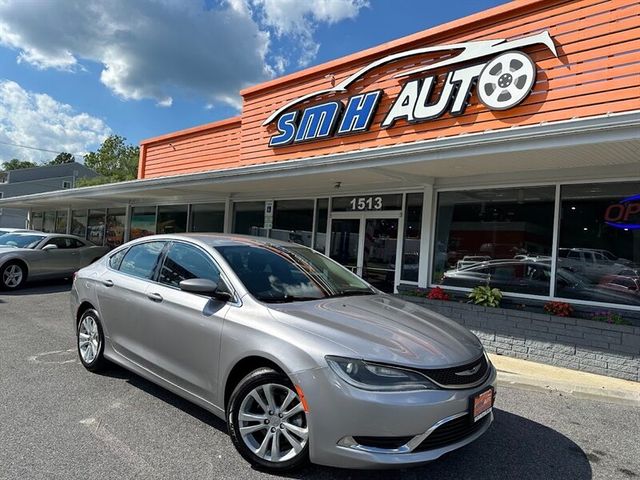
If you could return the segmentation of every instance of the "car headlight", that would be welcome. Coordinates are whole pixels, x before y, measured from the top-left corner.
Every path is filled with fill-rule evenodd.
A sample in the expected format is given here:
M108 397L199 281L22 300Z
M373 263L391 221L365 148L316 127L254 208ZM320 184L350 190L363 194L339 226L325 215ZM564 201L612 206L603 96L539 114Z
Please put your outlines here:
M377 391L399 391L422 390L431 390L439 388L421 374L398 367L394 367L367 362L362 360L333 356L326 356L327 364L340 378L349 384L361 389Z

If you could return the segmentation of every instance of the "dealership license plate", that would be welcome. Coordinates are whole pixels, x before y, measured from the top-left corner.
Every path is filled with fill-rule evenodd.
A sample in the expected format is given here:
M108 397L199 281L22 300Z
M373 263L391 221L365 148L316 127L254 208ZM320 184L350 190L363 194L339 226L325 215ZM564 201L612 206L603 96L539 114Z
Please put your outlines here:
M490 413L492 409L493 399L493 389L488 389L473 397L472 406L472 412L473 422L476 422L482 418Z

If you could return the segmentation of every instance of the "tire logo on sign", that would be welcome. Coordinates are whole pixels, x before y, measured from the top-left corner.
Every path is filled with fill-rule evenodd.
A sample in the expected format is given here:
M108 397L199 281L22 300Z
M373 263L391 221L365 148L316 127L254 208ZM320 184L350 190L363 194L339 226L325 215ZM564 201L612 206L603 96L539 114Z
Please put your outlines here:
M529 56L521 52L507 52L495 58L486 65L479 76L478 85L478 97L485 106L493 110L506 110L519 104L528 96L535 82L536 76L536 66Z

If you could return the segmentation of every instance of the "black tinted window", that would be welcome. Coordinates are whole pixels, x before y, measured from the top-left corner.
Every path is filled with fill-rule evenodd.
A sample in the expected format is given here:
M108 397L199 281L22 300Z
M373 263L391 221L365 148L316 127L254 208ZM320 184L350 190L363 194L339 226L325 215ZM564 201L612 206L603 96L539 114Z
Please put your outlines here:
M159 258L161 252L166 242L148 242L141 244L135 245L130 248L125 255L120 266L120 271L127 274L142 278L149 279L153 277Z
M52 237L47 243L47 245L54 245L60 249L65 249L78 248L78 243L76 239L65 237Z
M164 284L177 287L182 280L197 278L203 278L218 282L220 278L220 272L211 259L201 250L194 246L182 243L173 243L170 247L161 268L159 281Z

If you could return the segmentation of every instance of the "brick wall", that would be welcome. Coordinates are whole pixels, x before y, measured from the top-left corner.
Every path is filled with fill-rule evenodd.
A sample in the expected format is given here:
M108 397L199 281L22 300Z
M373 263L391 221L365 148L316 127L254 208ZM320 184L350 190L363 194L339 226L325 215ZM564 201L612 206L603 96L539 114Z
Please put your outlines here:
M532 361L635 381L640 381L640 326L612 325L596 321L573 318L565 318L524 311L499 308L482 307L466 303L432 300L420 297L402 296L406 300L421 304L458 322L474 332L483 343L487 351Z

